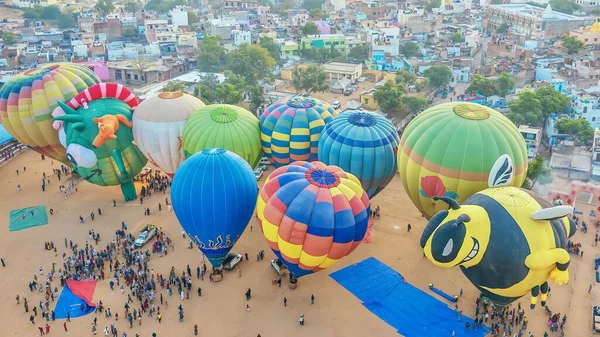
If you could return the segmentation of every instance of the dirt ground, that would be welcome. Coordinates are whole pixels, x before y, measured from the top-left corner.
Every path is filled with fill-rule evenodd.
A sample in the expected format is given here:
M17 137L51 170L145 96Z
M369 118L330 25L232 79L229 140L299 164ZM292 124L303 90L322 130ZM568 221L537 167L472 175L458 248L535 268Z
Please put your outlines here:
M153 331L159 336L193 336L193 325L199 324L199 336L254 337L259 334L264 337L328 336L398 336L396 330L372 314L350 293L331 279L329 273L372 256L401 273L407 281L426 291L430 281L450 293L457 293L462 287L465 292L458 305L465 314L472 316L477 292L458 269L440 269L423 259L418 240L426 222L411 203L397 177L371 204L381 206L382 217L375 223L371 243L363 244L350 256L328 270L300 279L298 290L291 290L285 285L280 288L272 285L275 274L268 261L275 255L269 250L254 218L232 252L249 253L250 261L241 263L242 277L235 272L226 274L222 283L194 281L193 288L202 287L204 296L182 301L177 297L164 294L170 308L162 308L163 323L144 317L143 326L130 329L123 315L126 296L110 289L107 281L99 281L94 296L94 303L100 300L123 318L116 323L120 334L124 331L131 337L138 333L143 337L150 337ZM65 250L62 243L65 237L81 245L88 239L88 231L92 229L101 234L101 245L112 239L122 220L129 224L129 231L136 232L149 222L161 227L175 241L175 251L164 257L152 256L148 267L166 275L173 265L179 273L188 263L193 269L201 263L200 251L186 249L180 226L174 215L165 209L158 211L158 205L167 195L155 195L146 199L143 206L136 202L126 204L119 202L116 208L112 207L112 199L122 200L119 187L100 187L84 182L79 183L79 191L65 200L58 190L59 181L53 175L45 193L41 191L42 171L51 176L51 167L58 167L58 162L42 161L37 153L28 151L0 168L0 220L0 256L6 260L7 266L0 269L0 336L38 336L37 326L45 324L38 315L35 325L30 324L22 305L16 305L15 296L26 294L32 306L39 302L41 295L29 292L27 285L41 265L49 271L52 262L63 263L43 248L44 242L52 240L57 246L59 257ZM586 234L578 232L572 240L583 244L584 257L572 256L570 284L566 286L553 286L548 305L553 311L569 315L566 336L586 336L590 334L592 296L586 292L594 279L593 259L599 248L590 246L594 235L592 230ZM42 204L55 210L47 225L9 233L8 228L9 212L13 209ZM50 322L52 335L91 336L91 325L95 315L91 314L68 323L69 333L62 330L63 320ZM534 311L526 310L530 331L537 337L541 337L546 329L547 313L539 306ZM244 293L247 288L252 288L251 311L246 313ZM112 321L98 315L99 335ZM183 304L186 316L183 323L178 322L176 307ZM103 215L91 221L90 212L102 207ZM265 250L266 258L258 263L255 257L260 250ZM300 326L297 319L305 314L306 326ZM143 215L143 207L150 207L152 216ZM529 298L522 298L521 303L527 308ZM79 224L78 216L85 216L85 224ZM311 293L316 297L315 305L310 304ZM288 298L288 307L283 307L283 296ZM17 191L16 184L22 184L22 191ZM414 230L407 232L407 222ZM24 165L28 172L22 172Z
M23 12L24 11L13 8L8 7L0 6L0 18L9 18L13 19L22 18L23 14Z

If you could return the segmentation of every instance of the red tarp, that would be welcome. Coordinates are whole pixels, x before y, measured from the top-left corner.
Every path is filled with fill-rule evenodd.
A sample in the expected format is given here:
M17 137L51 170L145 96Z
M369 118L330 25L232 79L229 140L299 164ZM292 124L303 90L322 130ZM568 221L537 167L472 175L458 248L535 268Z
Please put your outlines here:
M81 281L67 280L67 285L73 294L82 299L86 301L89 306L95 306L92 300L96 285L96 281Z

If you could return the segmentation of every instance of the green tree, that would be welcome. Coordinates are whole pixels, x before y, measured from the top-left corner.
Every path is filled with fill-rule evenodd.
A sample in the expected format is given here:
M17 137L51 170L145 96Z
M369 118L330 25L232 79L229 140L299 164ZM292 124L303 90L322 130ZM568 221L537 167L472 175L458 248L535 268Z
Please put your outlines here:
M7 31L0 31L0 38L3 42L4 45L14 45L16 41L16 37L14 33Z
M121 34L123 38L128 39L132 39L136 37L137 37L138 33L137 29L134 27L128 26L123 28Z
M192 25L199 22L199 18L198 17L194 12L190 11L188 13L187 11L188 21L188 25Z
M123 4L123 8L126 12L131 13L135 13L138 11L143 9L143 6L141 2L137 0L128 0Z
M341 59L342 57L341 53L337 50L333 48L322 48L320 49L306 49L302 51L302 56L307 59L320 63L324 63L328 61Z
M229 83L220 84L216 87L215 96L216 101L212 103L231 104L236 104L243 101L243 90Z
M311 10L316 8L321 9L322 7L323 1L321 0L304 0L302 5L302 9L303 8L307 10Z
M441 5L441 0L431 0L426 6L425 8L426 10L431 12L432 10L440 7Z
M187 5L187 1L185 0L151 0L143 7L147 10L152 10L164 14L168 13L171 9L178 5Z
M327 76L322 65L310 65L305 68L295 67L292 72L292 84L297 91L303 91L309 95L314 92L323 92L329 89L329 85L327 81Z
M403 104L412 112L416 112L421 111L426 108L428 104L427 100L423 99L424 98L409 96L404 96L402 100Z
M571 102L569 97L559 92L550 86L544 86L537 90L536 94L542 106L542 114L544 118L544 123L549 118L551 114L556 113L562 113L570 106Z
M303 26L301 27L301 31L304 36L311 35L315 35L319 34L319 30L317 25L313 22L308 22Z
M409 58L412 57L418 57L422 55L421 52L420 48L418 44L412 41L409 41L404 43L404 44L400 46L400 53Z
M508 117L517 125L522 125L543 126L544 118L542 111L542 106L536 94L531 91L524 91L519 94L519 96L517 100L509 102L510 113Z
M212 36L208 36L203 39L203 43L199 46L197 55L198 63L198 69L203 72L217 72L221 71L224 67L227 53L225 48L220 45L221 38L218 36L214 37Z
M462 35L458 30L451 38L452 42L457 43L461 43L465 41L464 37Z
M276 63L274 59L271 56L268 50L258 45L253 45L243 44L236 50L229 53L227 57L227 64L232 73L237 75L243 77L248 84L255 84L261 80L265 80L270 81L273 77L273 73Z
M584 47L584 43L579 40L575 37L572 37L567 35L563 35L561 38L562 44L568 50L568 54L572 55L578 53L580 49Z
M294 8L295 4L295 0L281 0L280 4L280 8L282 11L286 11L290 9ZM269 4L270 6L270 2L269 0Z
M29 8L24 10L24 12L23 17L27 19L32 19L37 20L42 19L43 9L44 8L40 6L36 6L33 8Z
M51 20L59 20L61 17L62 13L59 6L55 5L50 5L52 6L47 6L42 8L42 12L41 17L42 19Z
M77 22L73 15L69 14L62 14L57 22L59 28L64 29L68 28L75 27L77 26Z
M315 18L325 19L328 16L320 9L322 8L314 8L309 11L309 13L310 17Z
M580 118L576 119L562 118L555 123L555 127L559 133L566 134L570 135L574 141L578 141L582 143L587 143L593 140L594 134L594 130L586 119Z
M505 97L509 91L510 91L515 88L515 83L509 73L505 72L504 72L497 78L498 95Z
M262 47L269 51L269 53L274 60L279 60L280 58L280 52L279 47L274 41L271 37L263 36L262 38L261 36L258 44Z
M405 90L403 86L397 86L392 80L387 80L384 85L377 88L373 95L374 100L375 100L381 109L385 112L390 112L401 107L402 105L402 100Z
M159 91L163 92L185 92L186 84L178 80L172 80L166 83L164 87Z
M98 0L95 6L94 7L102 16L106 16L114 11L114 5L112 0Z
M502 0L491 0L491 4L502 4L505 2Z
M429 81L432 86L437 87L444 86L450 83L452 76L452 72L450 68L446 66L432 66L424 71L423 74Z
M412 72L408 70L404 69L397 71L395 81L398 84L403 83L406 85L412 85L416 84L417 80L417 75Z
M369 56L370 47L366 44L360 44L353 47L349 50L348 57L352 59L357 60L363 61L367 59Z
M486 97L492 96L498 94L499 90L497 84L493 81L485 77L478 74L475 74L472 79L471 83L466 91L469 92L473 92L482 95Z
M574 2L567 0L551 0L549 3L554 11L563 12L561 13L569 14L573 14L573 12L577 11L581 11L582 7Z
M546 161L543 156L537 155L533 160L529 162L527 170L527 178L532 182L529 188L532 189L536 182L544 185L552 182L551 169L547 166Z
M501 23L496 29L496 33L498 34L502 34L506 32L510 28L509 24L505 23Z
M423 90L428 87L429 87L430 83L428 78L418 78L415 84L417 92L419 92Z

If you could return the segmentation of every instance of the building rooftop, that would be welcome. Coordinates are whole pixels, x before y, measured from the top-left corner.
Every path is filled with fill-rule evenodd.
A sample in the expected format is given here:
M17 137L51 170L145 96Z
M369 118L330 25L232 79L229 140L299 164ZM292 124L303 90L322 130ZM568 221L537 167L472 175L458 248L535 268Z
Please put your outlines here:
M584 20L584 18L553 11L549 4L545 9L540 7L534 6L527 4L500 4L498 5L490 5L490 7L504 10L512 13L516 15L528 17L538 19L542 19L548 21L577 21Z
M343 34L323 34L321 35L307 35L306 38L313 39L345 39L345 35Z
M536 134L540 132L541 128L537 127L533 127L526 125L520 125L518 129L519 129L520 132L532 133Z

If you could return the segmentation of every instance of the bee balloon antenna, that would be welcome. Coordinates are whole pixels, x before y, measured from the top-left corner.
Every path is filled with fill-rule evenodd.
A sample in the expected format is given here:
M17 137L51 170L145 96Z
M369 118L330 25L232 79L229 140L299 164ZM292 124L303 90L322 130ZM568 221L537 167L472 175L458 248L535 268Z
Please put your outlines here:
M457 201L451 198L444 196L442 197L433 197L433 200L438 201L436 200L440 200L448 204L449 205L451 209L456 210L460 209L460 206Z

